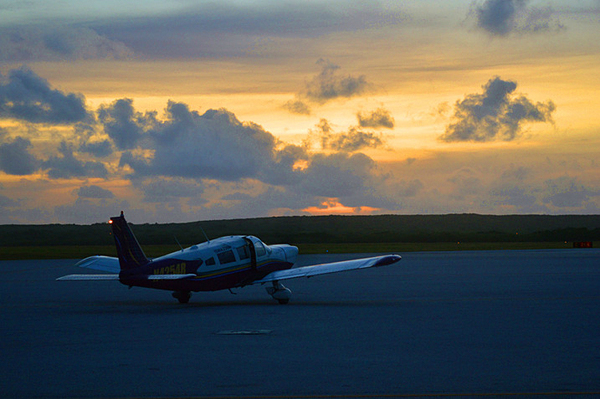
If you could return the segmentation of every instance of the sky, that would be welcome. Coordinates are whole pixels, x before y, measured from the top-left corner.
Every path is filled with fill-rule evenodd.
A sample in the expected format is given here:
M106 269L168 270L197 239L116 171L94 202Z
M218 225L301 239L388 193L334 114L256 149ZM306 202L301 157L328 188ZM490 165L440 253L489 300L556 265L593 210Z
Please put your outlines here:
M600 209L600 0L350 1L150 1L0 0L0 224L101 223L123 210L131 223L154 223L296 215L444 214L449 213L511 214L598 214Z

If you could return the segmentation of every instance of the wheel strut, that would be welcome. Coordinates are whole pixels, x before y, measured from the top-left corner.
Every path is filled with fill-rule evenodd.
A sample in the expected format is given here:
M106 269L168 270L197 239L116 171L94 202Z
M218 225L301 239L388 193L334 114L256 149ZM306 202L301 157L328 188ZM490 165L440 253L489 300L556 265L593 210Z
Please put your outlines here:
M172 296L178 300L180 304L181 303L188 303L190 298L191 298L191 293L188 291L176 291L172 293Z

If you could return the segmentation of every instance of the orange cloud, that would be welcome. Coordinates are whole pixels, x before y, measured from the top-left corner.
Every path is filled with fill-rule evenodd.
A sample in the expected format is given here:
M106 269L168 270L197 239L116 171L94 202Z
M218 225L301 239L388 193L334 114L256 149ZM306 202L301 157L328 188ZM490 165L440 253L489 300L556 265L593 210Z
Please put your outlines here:
M358 215L364 215L371 214L381 209L378 208L370 207L366 206L352 207L346 206L339 202L339 200L335 198L330 198L321 203L320 206L314 206L303 209L302 211L307 212L313 215L347 214Z

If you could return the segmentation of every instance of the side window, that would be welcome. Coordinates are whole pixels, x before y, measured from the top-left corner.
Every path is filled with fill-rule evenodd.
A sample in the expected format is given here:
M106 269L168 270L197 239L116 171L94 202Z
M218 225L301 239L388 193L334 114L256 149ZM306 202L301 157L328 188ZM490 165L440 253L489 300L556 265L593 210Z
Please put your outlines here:
M226 250L228 251L221 252L217 254L220 263L223 264L234 262L236 261L235 256L232 250Z
M237 249L238 255L240 259L241 260L246 259L250 257L250 250L248 245L243 245L245 246L239 247Z
M212 266L216 264L216 262L214 258L215 257L212 257L210 258L205 261L205 265L210 266Z
M261 242L257 242L253 245L255 245L256 256L259 257L265 256L266 252L264 245Z

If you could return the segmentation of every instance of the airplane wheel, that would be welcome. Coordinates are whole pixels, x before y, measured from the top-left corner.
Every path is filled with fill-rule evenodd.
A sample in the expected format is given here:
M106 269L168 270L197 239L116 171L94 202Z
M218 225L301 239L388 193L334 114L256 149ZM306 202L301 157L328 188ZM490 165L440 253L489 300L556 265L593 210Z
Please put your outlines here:
M289 299L278 299L278 303L284 305L284 304L288 304L289 303Z
M191 293L189 292L182 291L172 292L172 296L178 300L180 304L181 303L184 304L189 302L189 300L191 297Z

